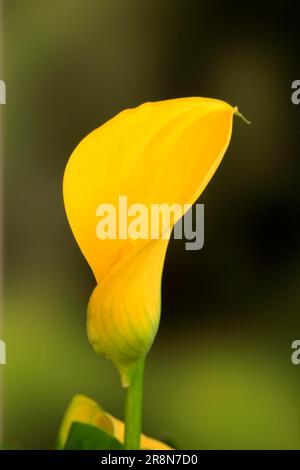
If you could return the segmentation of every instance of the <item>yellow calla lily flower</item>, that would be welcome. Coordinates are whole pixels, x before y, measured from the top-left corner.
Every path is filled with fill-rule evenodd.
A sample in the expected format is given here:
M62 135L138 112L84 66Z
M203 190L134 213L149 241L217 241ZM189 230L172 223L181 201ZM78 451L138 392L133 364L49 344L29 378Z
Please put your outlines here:
M125 110L92 132L79 143L69 160L65 171L63 189L66 212L72 230L80 248L94 273L97 283L88 305L88 336L95 350L109 357L120 371L124 387L128 386L137 363L144 358L151 346L159 324L161 296L161 278L168 239L127 239L122 235L112 239L98 239L96 229L98 220L97 209L100 203L109 203L116 207L117 219L117 233L122 232L122 221L118 205L119 195L127 195L128 204L141 203L150 210L151 204L193 204L205 188L220 163L229 144L232 130L232 118L237 109L222 101L196 97L146 103L133 109ZM176 220L175 217L169 224L171 230Z
M85 424L89 424L99 428L110 434L122 443L124 443L124 423L103 410L96 402L83 395L76 395L72 400L64 416L60 429L58 439L58 448L63 449L66 443L71 426L73 422L79 422ZM148 437L141 433L141 448L145 450L171 450L171 448L165 444L157 440Z

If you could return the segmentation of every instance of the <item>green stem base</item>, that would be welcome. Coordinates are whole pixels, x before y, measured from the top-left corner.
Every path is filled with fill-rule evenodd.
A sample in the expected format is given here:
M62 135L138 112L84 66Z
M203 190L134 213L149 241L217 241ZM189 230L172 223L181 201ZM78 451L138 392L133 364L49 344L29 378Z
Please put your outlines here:
M140 450L140 441L142 417L143 380L144 370L144 358L137 365L131 378L131 382L129 386L126 390L125 407L125 415L124 419L125 423L125 434L124 445L127 450Z

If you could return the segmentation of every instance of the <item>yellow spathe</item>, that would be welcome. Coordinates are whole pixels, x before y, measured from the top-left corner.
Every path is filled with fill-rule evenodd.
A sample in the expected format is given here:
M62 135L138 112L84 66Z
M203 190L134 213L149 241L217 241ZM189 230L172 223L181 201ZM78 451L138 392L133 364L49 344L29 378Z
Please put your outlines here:
M96 402L83 395L76 395L72 400L64 416L60 429L58 439L58 448L63 449L66 443L71 426L73 422L78 422L95 426L114 436L118 440L122 443L124 443L124 423L103 410ZM141 448L147 450L169 450L172 448L161 442L141 434Z
M151 204L191 204L195 202L206 186L220 163L229 144L232 130L232 121L235 108L222 101L195 97L147 103L133 109L125 110L92 132L79 143L70 158L65 171L63 189L66 212L73 233L82 252L94 273L97 284L88 304L88 336L96 351L110 358L119 369L124 386L129 386L131 374L137 362L148 353L159 325L161 278L168 240L98 239L96 233L97 219L96 210L101 203L113 204L118 209L119 195L127 195L128 204L141 203L150 209Z

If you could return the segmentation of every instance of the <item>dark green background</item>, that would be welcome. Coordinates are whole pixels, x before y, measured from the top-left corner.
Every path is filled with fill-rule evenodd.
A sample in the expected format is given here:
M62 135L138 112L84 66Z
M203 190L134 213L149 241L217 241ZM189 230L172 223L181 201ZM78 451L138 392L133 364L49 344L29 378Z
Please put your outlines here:
M300 367L290 364L291 342L300 337L299 196L299 138L300 108L291 104L291 82L299 77L299 26L294 1L243 2L204 0L3 0L4 67L0 78L7 82L7 104L4 109L5 129L5 226L4 330L0 336L7 341L7 364L4 369L4 441L6 446L17 448L52 448L61 417L72 396L78 392L89 395L118 417L122 417L123 395L117 374L111 364L95 354L86 337L86 306L94 285L92 274L75 243L65 217L61 191L63 171L70 153L83 136L119 111L146 101L193 95L220 98L238 107L254 123L249 127L235 119L231 145L217 173L200 199L205 205L205 248L198 252L184 251L184 242L171 241L164 270L162 319L160 331L148 359L145 384L144 431L153 437L173 440L182 448L300 448Z

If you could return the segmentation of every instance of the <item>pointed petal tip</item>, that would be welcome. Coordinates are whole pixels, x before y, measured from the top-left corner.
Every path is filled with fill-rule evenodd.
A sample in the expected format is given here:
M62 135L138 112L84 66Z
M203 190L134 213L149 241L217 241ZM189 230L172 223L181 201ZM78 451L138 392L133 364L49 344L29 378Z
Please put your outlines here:
M250 125L251 125L251 121L246 118L243 114L239 112L237 105L234 109L234 115L238 117L247 124Z

